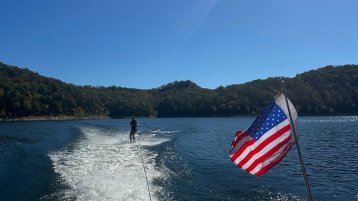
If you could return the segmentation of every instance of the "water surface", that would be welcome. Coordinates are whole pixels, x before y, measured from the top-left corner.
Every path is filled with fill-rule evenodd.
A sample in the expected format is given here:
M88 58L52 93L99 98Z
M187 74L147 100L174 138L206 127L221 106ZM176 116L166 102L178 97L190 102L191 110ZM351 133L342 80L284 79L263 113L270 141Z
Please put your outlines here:
M250 175L238 168L230 161L228 153L235 131L244 129L250 125L255 118L249 117L237 117L233 118L138 118L140 139L137 143L129 143L129 119L118 119L71 121L5 122L0 123L0 200L149 200L143 165L145 165L150 190L153 200L305 200L306 193L296 149L292 149L284 160L265 175L258 177ZM358 200L358 117L301 117L299 124L300 143L315 200Z

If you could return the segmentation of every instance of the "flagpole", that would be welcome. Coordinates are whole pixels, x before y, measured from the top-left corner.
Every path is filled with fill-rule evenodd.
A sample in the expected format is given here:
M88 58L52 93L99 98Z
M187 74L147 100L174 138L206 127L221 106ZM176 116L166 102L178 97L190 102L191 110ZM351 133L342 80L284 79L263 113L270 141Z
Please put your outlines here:
M294 124L291 113L290 108L288 103L288 99L286 95L286 89L284 84L284 80L283 79L281 83L282 85L282 89L285 99L288 111L291 124L295 140L299 157L301 168L305 183L308 194L308 199L309 201L313 201L311 190L307 174L305 167L304 162L300 149L298 141L298 139Z

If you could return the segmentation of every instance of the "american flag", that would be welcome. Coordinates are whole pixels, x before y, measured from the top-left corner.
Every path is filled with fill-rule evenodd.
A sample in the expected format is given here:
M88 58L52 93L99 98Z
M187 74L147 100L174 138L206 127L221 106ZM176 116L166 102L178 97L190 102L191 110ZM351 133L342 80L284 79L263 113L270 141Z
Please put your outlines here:
M238 131L236 134L230 150L230 158L236 165L251 174L258 176L265 173L281 161L295 143L286 102L285 97L282 93L278 93L274 98L258 116L250 127L244 131ZM290 107L291 114L295 129L297 130L297 124L298 120L297 113L292 103L288 100L288 104Z

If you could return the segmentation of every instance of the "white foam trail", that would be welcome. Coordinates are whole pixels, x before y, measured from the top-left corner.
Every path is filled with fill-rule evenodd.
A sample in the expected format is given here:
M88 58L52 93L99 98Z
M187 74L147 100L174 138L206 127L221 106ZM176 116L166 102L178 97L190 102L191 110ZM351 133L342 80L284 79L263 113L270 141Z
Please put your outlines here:
M180 132L178 131L167 131L159 129L155 129L157 130L152 130L149 132L154 133L168 134Z
M63 191L61 197L65 200L123 200L127 201L136 200L149 200L149 198L140 153L144 153L144 164L146 165L147 175L149 180L152 199L157 201L156 192L160 194L160 188L151 184L154 178L165 178L165 173L158 170L154 158L158 155L145 149L140 149L137 143L128 143L128 133L123 133L120 135L113 136L94 128L82 128L81 130L85 137L81 139L75 145L56 152L48 154L53 162L54 171L59 175L59 181L69 187Z
M152 137L156 135L149 136L147 135L141 135L137 136L138 138L138 140L142 146L155 146L161 144L170 140L169 138L157 137L154 138Z

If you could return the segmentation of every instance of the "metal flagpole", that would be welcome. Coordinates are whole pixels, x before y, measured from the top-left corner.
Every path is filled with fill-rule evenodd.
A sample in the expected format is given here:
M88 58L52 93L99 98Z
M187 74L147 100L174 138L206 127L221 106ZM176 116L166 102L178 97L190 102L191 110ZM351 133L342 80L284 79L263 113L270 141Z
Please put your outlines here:
M288 99L286 95L286 90L283 79L281 83L282 83L283 95L284 93L286 103L288 110L290 120L293 132L296 143L298 153L301 166L303 177L304 175L304 179L306 187L308 194L308 199L309 201L313 201L310 185L308 179L307 173L305 167L304 162L300 149L299 145L298 140L297 134L295 129L294 124L291 113L290 108L288 103Z

